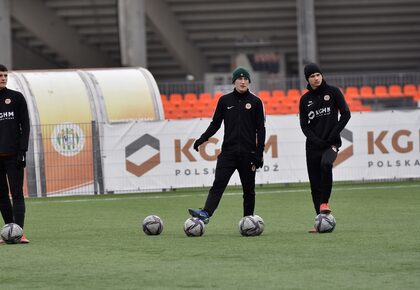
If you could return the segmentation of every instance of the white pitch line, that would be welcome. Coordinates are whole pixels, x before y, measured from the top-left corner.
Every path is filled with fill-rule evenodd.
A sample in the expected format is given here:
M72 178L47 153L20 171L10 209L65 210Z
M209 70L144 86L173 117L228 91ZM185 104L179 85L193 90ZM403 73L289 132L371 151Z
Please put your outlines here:
M61 203L69 203L88 202L111 201L123 200L132 199L149 199L184 198L188 198L196 196L207 196L207 193L183 194L168 194L149 196L145 195L128 197L126 196L122 197L96 198L91 198L68 200L51 200L47 201L43 200L33 200L29 203L34 204ZM347 191L364 190L373 190L382 189L386 190L395 189L400 189L419 188L420 184L416 184L414 185L378 186L369 186L341 188L333 189L333 192ZM308 192L311 190L309 189L288 189L284 190L264 191L260 192L259 193L257 189L257 195L266 194L286 193L303 192ZM227 196L233 196L242 195L242 192L225 192L224 195Z

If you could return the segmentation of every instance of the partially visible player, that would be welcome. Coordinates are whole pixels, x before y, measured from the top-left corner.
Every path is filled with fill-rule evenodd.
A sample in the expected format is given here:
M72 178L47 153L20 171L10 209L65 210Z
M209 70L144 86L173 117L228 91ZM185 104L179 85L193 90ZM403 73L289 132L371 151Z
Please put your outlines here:
M23 95L19 92L7 88L8 70L5 66L0 64L0 210L5 224L12 223L17 223L23 230L25 218L25 202L23 192L24 168L26 165L26 152L28 148L30 129L30 125L27 104ZM21 243L30 243L24 234L21 239ZM0 243L5 242L0 239ZM10 200L9 192L11 196Z
M303 132L306 137L306 159L313 203L317 215L320 213L330 213L329 200L331 195L333 180L332 168L340 147L342 144L340 133L345 127L351 116L349 108L341 91L336 87L328 85L324 79L318 64L312 63L305 66L304 71L305 77L308 82L308 91L301 97L299 107L300 125ZM316 229L313 228L308 232L315 233Z

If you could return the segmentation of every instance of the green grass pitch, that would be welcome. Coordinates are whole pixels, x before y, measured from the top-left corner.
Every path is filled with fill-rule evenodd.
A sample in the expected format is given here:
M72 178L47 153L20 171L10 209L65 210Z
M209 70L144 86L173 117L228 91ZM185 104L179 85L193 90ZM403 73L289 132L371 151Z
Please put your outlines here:
M310 234L306 231L313 225L314 213L307 184L257 187L256 213L265 220L265 231L260 237L242 237L237 230L242 213L242 197L239 188L231 188L226 191L218 209L207 226L204 236L192 238L185 235L182 228L188 216L187 207L202 207L207 194L206 190L179 190L175 192L34 199L27 200L27 219L25 231L31 243L27 245L0 245L0 289L251 289L420 289L420 180L411 182L335 184L330 202L337 224L335 231L329 234ZM156 214L164 220L164 230L160 236L145 236L140 227L142 220L149 214Z

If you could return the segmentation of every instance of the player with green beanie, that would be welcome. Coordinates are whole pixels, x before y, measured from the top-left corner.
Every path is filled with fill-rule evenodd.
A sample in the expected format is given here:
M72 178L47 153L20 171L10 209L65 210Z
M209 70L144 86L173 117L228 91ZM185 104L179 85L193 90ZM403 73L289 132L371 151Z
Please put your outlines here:
M221 152L218 157L216 166L215 177L213 184L209 191L206 201L203 208L197 209L190 208L189 212L193 217L197 217L205 223L208 223L210 218L217 208L231 177L235 171L238 171L242 185L243 193L243 216L254 215L255 201L255 181L256 169L263 167L263 156L266 134L264 109L262 101L259 97L250 92L249 88L250 80L250 74L244 67L238 67L232 73L232 83L235 85L233 91L220 97L211 122L206 131L195 141L193 146L194 150L199 151L206 141L216 133L224 123L224 134Z
M232 83L234 83L236 79L238 79L240 77L246 77L249 81L250 84L251 82L251 80L249 72L244 68L243 67L239 67L233 71L232 76Z

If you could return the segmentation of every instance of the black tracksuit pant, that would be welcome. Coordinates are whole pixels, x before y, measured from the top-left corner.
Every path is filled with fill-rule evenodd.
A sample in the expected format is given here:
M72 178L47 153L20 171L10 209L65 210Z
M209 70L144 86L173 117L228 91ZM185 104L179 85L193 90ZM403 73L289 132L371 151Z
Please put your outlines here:
M330 147L322 150L307 150L306 153L307 168L309 177L310 184L313 203L316 213L319 214L320 212L320 203L328 203L331 193L333 180L333 176L332 172L333 164L337 156L337 152L336 152Z
M24 169L17 166L17 159L15 155L10 156L0 156L0 210L5 223L15 223L23 228L24 224L25 210L25 202L23 192L23 181ZM12 198L12 203L9 196L9 195L9 187Z
M218 157L215 174L215 179L208 195L205 205L203 209L211 216L217 208L231 177L236 170L238 170L243 190L243 215L245 216L254 214L255 202L255 167L251 163L251 155L241 154L243 155L227 154L222 152Z

